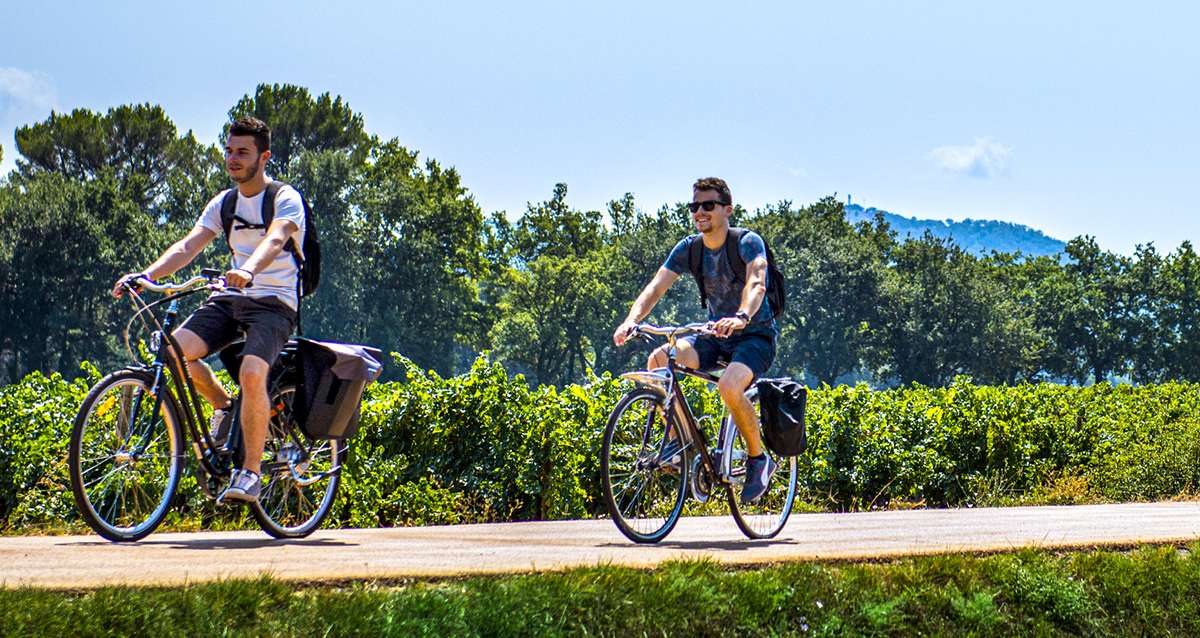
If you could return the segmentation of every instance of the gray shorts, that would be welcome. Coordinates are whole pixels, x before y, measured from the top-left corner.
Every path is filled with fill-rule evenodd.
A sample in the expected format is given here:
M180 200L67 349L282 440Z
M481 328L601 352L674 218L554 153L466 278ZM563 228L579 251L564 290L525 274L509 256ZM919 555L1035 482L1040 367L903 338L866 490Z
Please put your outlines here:
M259 299L230 295L212 297L183 322L180 328L189 330L201 338L208 348L207 354L212 354L228 346L244 334L246 341L242 354L257 356L272 365L296 326L297 313L282 301L274 298Z

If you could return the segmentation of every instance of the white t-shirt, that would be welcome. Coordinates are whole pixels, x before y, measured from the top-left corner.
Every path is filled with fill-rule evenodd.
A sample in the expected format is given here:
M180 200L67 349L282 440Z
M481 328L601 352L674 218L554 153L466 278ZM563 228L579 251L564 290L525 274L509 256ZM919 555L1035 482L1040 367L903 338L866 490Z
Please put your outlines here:
M299 272L291 253L282 249L269 266L255 275L252 287L241 289L230 289L217 295L243 295L255 298L275 297L281 300L294 310L298 309L297 284ZM276 194L274 220L288 220L296 225L297 231L291 236L298 252L302 250L304 235L306 230L303 203L300 195L294 188L284 185ZM267 229L239 229L240 223L235 219L231 229L229 241L233 254L233 268L242 268L258 246L267 237ZM221 207L226 191L222 191L207 204L196 225L210 230L218 235L216 241L225 242L221 220ZM249 199L238 192L235 215L248 222L261 225L264 191Z

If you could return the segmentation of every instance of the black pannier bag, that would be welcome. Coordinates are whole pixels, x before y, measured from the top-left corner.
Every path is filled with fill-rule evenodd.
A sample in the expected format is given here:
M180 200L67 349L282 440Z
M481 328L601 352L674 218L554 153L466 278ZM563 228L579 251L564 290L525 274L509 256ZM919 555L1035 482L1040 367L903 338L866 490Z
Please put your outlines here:
M298 337L295 363L297 375L296 394L293 404L293 417L308 437L316 439L347 439L354 435L358 426L362 395L367 384L377 379L382 371L381 350L367 346L317 341Z
M807 388L792 378L762 378L755 384L758 391L762 429L765 445L775 454L785 457L795 456L803 453L807 446L805 426L805 416L807 396Z

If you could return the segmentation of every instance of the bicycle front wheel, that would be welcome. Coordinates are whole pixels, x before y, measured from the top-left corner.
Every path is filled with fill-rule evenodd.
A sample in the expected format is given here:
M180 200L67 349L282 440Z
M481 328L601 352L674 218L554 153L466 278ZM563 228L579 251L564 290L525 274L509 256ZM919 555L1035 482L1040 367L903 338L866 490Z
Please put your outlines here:
M176 405L164 387L157 391L164 393L159 403L150 389L154 379L149 371L123 370L105 377L89 391L74 422L68 453L69 472L75 502L83 518L97 534L112 541L136 541L151 533L165 517L178 485L184 460L180 421ZM155 413L156 401L160 407Z
M678 522L686 495L688 465L686 455L677 468L660 457L667 442L667 420L660 396L650 390L638 389L630 392L620 401L612 413L606 428L602 447L601 472L605 500L614 523L625 536L636 543L653 543L662 540Z
M272 413L261 466L263 483L258 501L251 504L252 514L263 530L275 538L303 538L319 528L330 511L340 483L340 473L347 447L344 442L333 440L311 440L304 436L293 418L294 385L284 385L275 391L271 396Z
M792 510L796 494L797 476L797 463L795 457L780 457L763 444L763 450L776 465L777 469L770 480L767 492L753 504L743 504L740 500L740 493L746 477L746 462L748 458L745 440L735 424L731 422L727 424L734 434L731 461L731 484L726 493L731 513L740 530L749 538L756 539L774 538L784 528ZM757 412L757 395L751 392L751 400Z

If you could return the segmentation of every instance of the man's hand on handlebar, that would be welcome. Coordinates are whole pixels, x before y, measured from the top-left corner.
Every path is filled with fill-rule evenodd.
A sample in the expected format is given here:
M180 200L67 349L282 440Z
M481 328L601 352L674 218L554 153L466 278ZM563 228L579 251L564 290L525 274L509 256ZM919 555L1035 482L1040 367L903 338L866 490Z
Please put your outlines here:
M720 338L727 338L735 332L742 330L748 325L747 321L739 317L724 317L710 324L712 330L715 335Z
M626 320L618 326L613 335L614 344L619 347L625 344L634 334L638 325L637 322Z
M224 276L225 286L229 288L246 288L251 286L254 278L254 273L248 270L240 268L235 268L225 272Z
M136 280L140 278L144 278L149 279L144 272L138 272L127 274L118 279L112 290L112 297L119 298L123 296L126 287L131 287L140 290L140 286L137 285Z

